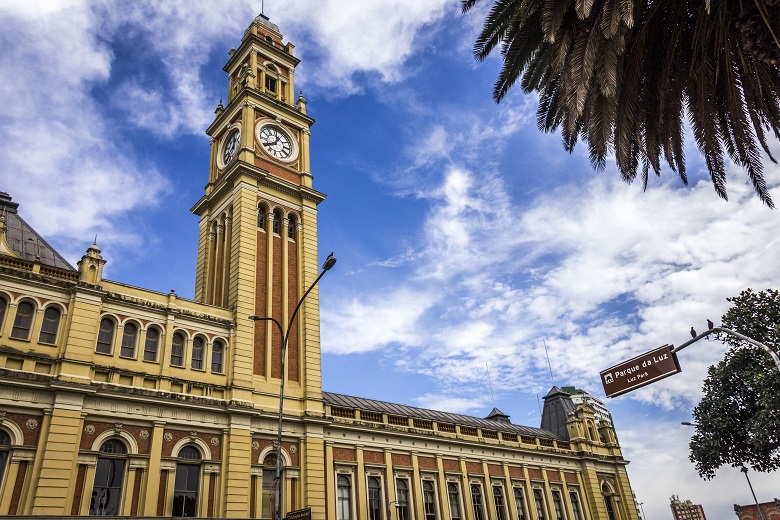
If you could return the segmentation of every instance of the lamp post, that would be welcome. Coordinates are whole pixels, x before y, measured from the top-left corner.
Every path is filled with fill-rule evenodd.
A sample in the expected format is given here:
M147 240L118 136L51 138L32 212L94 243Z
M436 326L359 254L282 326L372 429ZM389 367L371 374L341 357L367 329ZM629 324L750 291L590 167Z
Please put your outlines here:
M303 302L326 272L334 266L337 259L331 252L326 259L322 266L322 270L318 276L306 291L298 302L290 318L286 331L283 328L281 323L276 319L272 317L262 317L255 315L250 315L248 318L253 321L271 321L276 325L282 338L281 361L281 375L279 400L278 427L276 453L276 470L274 488L274 519L281 520L280 485L281 487L281 454L282 434L285 370L285 364L286 350L290 331L293 325L294 320Z
M686 347L713 333L720 332L734 336L762 349L765 353L771 357L778 371L780 371L780 357L770 348L766 345L756 340L735 331L722 327L713 327L700 334L696 335L694 329L691 330L693 338L673 349L672 352L676 353Z

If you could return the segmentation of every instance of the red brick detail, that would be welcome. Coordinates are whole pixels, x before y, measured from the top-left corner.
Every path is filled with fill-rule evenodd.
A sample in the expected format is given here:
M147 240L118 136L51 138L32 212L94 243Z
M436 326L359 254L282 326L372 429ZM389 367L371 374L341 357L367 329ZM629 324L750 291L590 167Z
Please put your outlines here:
M140 499L140 492L143 470L139 468L135 469L135 474L133 490L131 509L130 516L136 516L138 511L138 506Z
M164 508L166 501L166 497L168 474L168 470L161 470L160 475L160 481L157 500L157 507L156 516L163 516L164 512Z
M221 460L221 454L220 446L224 441L221 434L198 432L198 437L208 445L210 450L210 459L208 453L206 454L206 460ZM173 448L180 440L190 437L190 431L172 430L165 429L165 434L170 433L172 438L168 440L163 435L162 457L170 457L179 455L172 453ZM220 439L220 443L215 445L210 442L213 437Z
M298 185L301 185L301 174L289 170L259 156L255 156L255 165L267 171L273 175ZM291 166L296 167L298 163L296 163Z
M483 468L481 463L473 462L466 462L466 468L468 473L470 474L474 473L479 474L483 473Z
M344 448L333 448L333 456L334 460L339 461L356 462L356 452L354 449Z
M412 467L412 459L411 455L400 454L392 453L392 462L394 466L403 466Z
M281 323L283 322L282 315L282 262L281 264L282 253L281 249L282 243L280 236L274 234L273 239L272 291L272 316ZM271 376L275 378L281 378L281 337L277 330L272 333L271 366ZM279 231L283 232L281 224L279 221ZM273 218L279 218L277 214Z
M75 482L74 496L71 509L71 516L79 515L79 512L83 491L85 475L87 466L85 465L79 465L78 467L76 483Z
M520 478L524 478L523 472L521 467L511 466L508 467L510 477Z
M256 516L255 512L256 504L256 496L257 476L253 475L252 474L250 482L250 518L255 518Z
M437 469L436 463L436 459L432 457L418 456L418 465L420 469Z
M300 467L299 456L300 450L298 444L293 442L283 442L282 445L283 448L291 459L291 465L296 467ZM290 449L295 446L294 450Z
M385 464L384 454L382 452L368 451L363 452L364 463L379 464Z
M577 484L578 482L577 475L573 473L568 473L564 473L565 482L570 483Z
M216 474L212 473L209 476L209 493L208 500L207 517L214 517L214 502L216 490Z
M291 316L298 301L298 270L297 247L296 242L289 241L287 246L288 248L288 316ZM298 331L299 315L297 315L289 333L287 359L287 371L289 380L292 381L300 382L300 352L298 338ZM290 225L294 225L294 221L290 221ZM298 236L298 241L302 238Z
M43 417L39 415L22 414L14 413L7 413L5 419L15 423L23 433L23 445L28 446L37 446L42 423ZM38 424L33 428L28 428L27 423L32 420Z
M257 231L256 273L255 308L255 315L263 317L267 316L266 302L267 280L267 249L268 245L267 238L269 232ZM254 321L254 349L253 372L256 375L265 375L266 341L266 331L267 321ZM266 228L268 228L268 215L266 215Z
M257 450L253 446L252 451L251 464L263 464L264 461L259 460L259 456L262 451L269 446L273 445L275 442L269 439L257 438L253 438L253 444L257 441L258 445ZM291 462L291 465L296 467L300 466L300 459L299 457L300 451L298 443L294 442L283 442L282 445L283 449L289 457ZM295 450L292 449L294 446Z
M492 464L488 464L488 471L489 475L501 476L504 475L503 468L501 465Z
M442 462L444 471L456 472L460 471L460 465L457 460L447 459L443 459Z
M82 433L81 437L80 446L80 450L91 450L94 442L97 437L107 431L113 431L115 427L115 423L110 423L91 421L85 421L84 424L85 429ZM139 454L150 454L151 427L127 426L123 426L123 431L127 432L133 437L138 446ZM86 428L89 425L93 426L95 430L92 434L87 433ZM144 429L149 435L144 439L140 434Z
M560 472L553 470L546 470L547 477L548 481L553 482L561 482Z
M8 514L13 515L17 514L22 491L28 466L28 461L20 461L15 485L12 494Z
M528 468L528 474L529 478L538 480L542 480L543 479L543 475L541 470L540 469L532 468Z

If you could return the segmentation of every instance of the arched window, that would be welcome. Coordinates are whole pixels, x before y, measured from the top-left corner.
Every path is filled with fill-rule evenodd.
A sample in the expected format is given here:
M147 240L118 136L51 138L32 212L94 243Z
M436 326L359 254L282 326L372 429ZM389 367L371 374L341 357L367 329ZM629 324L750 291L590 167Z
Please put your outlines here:
M570 491L569 493L574 519L575 520L582 520L582 514L579 501L578 494L574 491Z
M277 461L275 452L268 453L263 461L261 500L261 518L272 518L274 515L274 496L275 488L276 466ZM282 500L280 495L280 501Z
M178 457L183 461L177 463L174 486L173 508L172 517L193 517L198 516L198 496L200 469L201 453L195 446L183 446L179 452Z
M368 498L369 520L381 520L382 516L381 493L381 485L379 477L368 477Z
M504 502L503 489L501 486L493 486L493 496L496 515L496 520L506 520L506 510Z
M184 336L180 333L174 333L172 340L171 357L170 362L172 366L183 366L184 342Z
M100 323L100 327L97 342L96 351L102 353L111 354L114 332L114 322L109 318L103 318Z
M398 520L409 520L409 487L407 481L404 479L398 479L396 482L396 496L397 502L396 507Z
M0 430L0 486L2 485L4 478L4 471L8 461L11 444L11 440L9 434L3 430Z
M110 439L101 444L100 453L96 467L92 494L90 500L89 515L98 516L115 516L121 514L121 496L126 464L127 449L123 442L117 439Z
M288 239L293 240L295 240L295 236L296 222L294 218L290 218L289 220L288 218L288 226L287 233Z
M545 506L543 496L541 490L537 489L534 489L533 492L535 506L538 520L546 520L547 518L545 511Z
M461 520L462 516L461 515L459 494L459 490L457 484L449 483L447 487L449 507L452 520Z
M192 348L192 358L191 367L194 369L203 370L203 360L205 343L202 337L199 336L194 338Z
M266 220L266 212L265 210L262 206L258 208L257 225L259 229L265 230Z
M120 356L125 357L134 357L138 333L138 327L132 323L125 323L120 350Z
M273 217L273 222L272 229L273 233L278 234L279 234L280 230L281 220L281 215L277 212L275 210Z
M345 475L340 475L337 480L337 513L338 520L351 520L351 485L350 478Z
M565 516L563 510L563 506L562 501L559 490L552 490L551 492L553 504L554 512L555 512L556 520L565 520Z
M613 495L612 491L605 482L602 487L602 492L608 517L609 520L617 520L617 516L615 511L615 507Z
M429 481L423 481L423 500L425 520L436 520L436 505L434 487L433 483Z
M45 309L39 337L39 342L52 344L56 342L57 334L60 322L61 312L56 306L50 306Z
M211 371L215 373L223 373L224 346L221 340L216 340L213 344L212 350Z
M146 339L144 347L144 354L143 359L146 361L156 361L159 345L160 333L157 328L149 327L146 334Z
M11 338L24 339L28 339L33 318L34 308L32 304L28 302L21 302L18 306L11 334Z
M3 325L8 305L7 301L4 297L0 297L0 334L2 331Z
M524 496L522 489L518 488L513 488L515 503L518 515L518 520L526 520L527 516L525 503Z
M470 488L471 490L471 495L474 514L474 520L484 520L484 515L482 503L482 498L481 487L476 484L472 484Z

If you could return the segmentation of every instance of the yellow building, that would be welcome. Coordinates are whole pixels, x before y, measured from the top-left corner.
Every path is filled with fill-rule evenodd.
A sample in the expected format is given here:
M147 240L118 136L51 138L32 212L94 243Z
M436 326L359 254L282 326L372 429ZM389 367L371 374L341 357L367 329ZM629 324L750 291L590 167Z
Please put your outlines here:
M282 511L311 508L311 518L338 520L630 520L638 518L621 453L611 426L598 424L589 406L576 407L555 387L546 398L542 429L515 425L497 409L484 419L322 392L318 296L316 286L303 304L290 333L286 365L282 363L281 337L268 321L249 321L248 316L272 317L286 324L302 294L318 276L316 207L325 197L313 188L309 152L310 126L303 96L295 96L293 44L284 42L277 26L261 15L252 22L224 68L228 75L228 95L207 132L212 137L208 184L192 210L201 219L194 301L102 279L104 260L94 243L74 268L21 218L19 209L7 194L0 194L0 515L195 516L229 518L271 518L276 456L283 464ZM285 382L283 442L276 447L278 395L282 378Z

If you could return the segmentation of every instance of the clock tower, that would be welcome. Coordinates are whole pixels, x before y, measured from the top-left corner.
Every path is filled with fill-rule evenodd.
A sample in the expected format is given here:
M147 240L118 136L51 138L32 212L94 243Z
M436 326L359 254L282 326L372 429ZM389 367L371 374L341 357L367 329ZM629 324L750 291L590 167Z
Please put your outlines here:
M310 126L315 122L306 114L306 102L301 93L295 98L294 71L299 62L293 53L294 45L284 42L278 27L260 14L247 29L238 48L230 50L230 57L224 68L228 75L227 103L218 105L215 119L206 131L211 138L209 173L204 195L191 209L200 219L195 299L200 302L233 310L235 319L234 351L230 357L232 402L238 406L271 411L278 407L279 384L285 376L285 423L299 419L301 428L321 437L302 421L304 416L323 415L321 379L318 294L316 286L301 308L290 330L285 371L282 375L281 337L271 322L248 320L249 314L274 318L286 326L301 295L318 276L317 233L317 204L326 197L312 188L309 148ZM322 466L301 469L305 481L322 473ZM314 453L302 460L315 461L319 458Z

